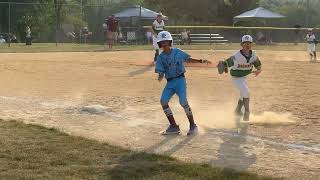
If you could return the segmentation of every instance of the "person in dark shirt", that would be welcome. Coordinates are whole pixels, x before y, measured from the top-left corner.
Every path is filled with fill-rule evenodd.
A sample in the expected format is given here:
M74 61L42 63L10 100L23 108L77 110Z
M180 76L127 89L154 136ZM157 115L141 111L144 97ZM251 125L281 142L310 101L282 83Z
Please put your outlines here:
M118 34L117 35L118 25L118 21L116 20L114 15L111 15L108 19L106 25L107 23L107 33L108 39L109 49L112 49L114 44L117 42L117 38Z

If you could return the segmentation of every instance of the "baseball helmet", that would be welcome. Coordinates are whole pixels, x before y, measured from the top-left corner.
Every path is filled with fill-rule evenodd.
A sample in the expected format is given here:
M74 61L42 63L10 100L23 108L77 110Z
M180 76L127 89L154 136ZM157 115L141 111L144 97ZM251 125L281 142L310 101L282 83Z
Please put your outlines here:
M248 35L244 35L242 38L241 44L242 43L247 42L251 42L252 44L253 40L252 36Z
M167 31L162 31L158 34L157 38L157 42L160 49L161 47L161 42L166 41L170 41L170 46L172 45L173 39L171 33Z

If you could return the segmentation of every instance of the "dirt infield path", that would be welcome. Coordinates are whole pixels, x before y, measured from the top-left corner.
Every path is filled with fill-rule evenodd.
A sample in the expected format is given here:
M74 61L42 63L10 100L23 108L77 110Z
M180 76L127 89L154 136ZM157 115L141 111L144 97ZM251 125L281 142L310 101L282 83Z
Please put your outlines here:
M253 117L250 125L243 129L243 135L236 134L236 123L232 114L233 106L238 94L230 82L230 76L218 76L215 69L209 68L188 68L187 73L190 102L200 129L200 135L192 137L186 137L187 121L175 97L172 102L172 108L183 131L182 135L171 137L160 136L159 132L165 128L167 123L158 102L161 91L165 83L157 83L152 67L130 66L131 61L147 61L152 55L152 51L134 51L132 52L82 53L50 53L28 54L0 54L0 80L2 84L0 91L0 118L7 120L13 119L56 127L71 134L83 136L138 150L171 155L187 161L208 163L213 165L234 168L240 170L247 170L261 174L294 179L313 179L318 180L320 175L320 94L320 63L308 63L304 52L268 51L259 51L258 54L264 62L264 72L259 78L249 77L249 83L251 88ZM192 56L216 60L229 56L232 51L188 51ZM110 107L110 111L105 114L95 115L80 112L81 106L99 104Z

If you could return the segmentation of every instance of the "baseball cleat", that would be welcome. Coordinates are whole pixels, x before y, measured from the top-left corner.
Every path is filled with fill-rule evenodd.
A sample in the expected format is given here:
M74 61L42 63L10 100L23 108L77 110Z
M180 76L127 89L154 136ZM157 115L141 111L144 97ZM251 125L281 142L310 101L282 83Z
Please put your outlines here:
M194 135L198 133L198 128L196 124L192 125L191 125L189 130L187 134L189 136L190 135Z
M162 131L162 135L173 135L180 134L180 129L178 125L174 126L176 125L169 125L169 126L163 133Z

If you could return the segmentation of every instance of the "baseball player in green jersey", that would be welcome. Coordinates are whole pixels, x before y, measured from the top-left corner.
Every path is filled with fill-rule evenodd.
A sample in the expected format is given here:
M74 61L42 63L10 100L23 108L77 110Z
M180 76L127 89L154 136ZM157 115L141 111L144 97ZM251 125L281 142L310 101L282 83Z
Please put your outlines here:
M235 110L235 114L239 116L243 116L243 121L249 121L250 111L249 105L250 99L249 88L246 81L246 76L253 73L257 76L261 73L262 69L261 68L261 62L252 49L253 38L249 35L243 35L241 43L242 49L238 51L232 56L226 60L220 61L217 66L220 74L224 73L222 72L228 73L228 68L230 68L230 74L232 77L232 81L235 86L240 92L240 97L237 106ZM242 107L244 107L245 111L243 115L242 111ZM253 71L253 66L257 70Z
M310 56L310 60L313 61L317 61L316 46L317 41L314 32L313 34L313 29L308 29L308 32L305 38L307 40L308 46L308 52Z

